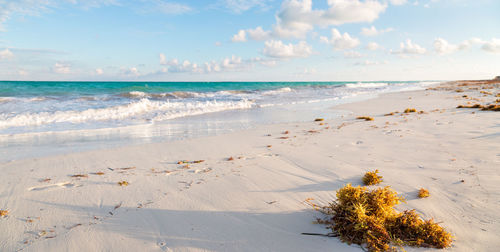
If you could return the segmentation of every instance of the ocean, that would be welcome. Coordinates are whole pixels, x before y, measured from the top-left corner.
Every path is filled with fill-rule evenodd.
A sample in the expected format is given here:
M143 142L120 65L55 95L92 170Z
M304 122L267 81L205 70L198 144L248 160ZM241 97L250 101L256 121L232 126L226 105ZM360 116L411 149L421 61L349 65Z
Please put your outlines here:
M436 83L432 81L378 82L44 82L0 81L0 161L31 157L36 153L59 153L63 150L72 151L117 146L127 143L139 143L174 140L193 137L218 134L251 127L261 124L271 123L307 121L319 117L330 119L343 115L345 111L328 110L335 105L370 98L382 93L424 89L427 86Z

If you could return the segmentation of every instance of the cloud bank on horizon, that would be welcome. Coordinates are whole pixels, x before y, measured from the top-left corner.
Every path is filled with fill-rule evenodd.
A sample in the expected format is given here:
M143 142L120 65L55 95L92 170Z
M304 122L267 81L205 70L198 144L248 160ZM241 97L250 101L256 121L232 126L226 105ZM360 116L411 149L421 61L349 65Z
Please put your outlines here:
M500 2L492 0L285 0L216 0L206 1L184 0L18 0L14 1L0 0L0 80L100 80L167 81L270 81L388 80L463 79L488 78L499 75L500 57L500 19L496 12L500 7Z

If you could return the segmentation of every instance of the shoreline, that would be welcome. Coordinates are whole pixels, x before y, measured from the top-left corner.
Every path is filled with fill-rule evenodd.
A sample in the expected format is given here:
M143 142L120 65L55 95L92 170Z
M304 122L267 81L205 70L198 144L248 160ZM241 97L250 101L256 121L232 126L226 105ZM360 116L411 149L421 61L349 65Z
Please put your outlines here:
M301 232L324 233L324 226L312 223L320 214L312 210L304 201L310 198L323 205L335 198L335 191L345 184L360 185L363 172L379 169L384 177L383 186L390 186L407 199L407 203L399 206L398 210L415 209L425 218L434 218L455 236L452 251L491 251L499 246L500 214L495 211L500 205L499 169L500 158L497 126L499 122L496 112L456 109L457 105L470 101L460 96L467 95L478 99L493 100L476 89L457 93L452 89L412 91L382 94L378 98L340 105L329 109L353 111L340 120L263 125L226 134L160 143L154 143L20 160L0 164L4 176L0 179L0 209L9 209L10 216L0 219L0 228L9 232L0 234L0 250L53 251L123 250L176 251L260 251L264 250L283 251L327 250L362 251L356 246L349 246L334 238L302 236ZM425 112L388 116L383 114L414 107ZM429 188L431 196L426 199L417 199L415 192L421 187ZM375 120L369 122L353 119L357 116L373 116ZM176 163L182 160L205 160L187 165ZM117 186L118 181L128 181L127 187ZM408 251L423 251L427 249L404 248ZM73 174L87 177L74 178Z

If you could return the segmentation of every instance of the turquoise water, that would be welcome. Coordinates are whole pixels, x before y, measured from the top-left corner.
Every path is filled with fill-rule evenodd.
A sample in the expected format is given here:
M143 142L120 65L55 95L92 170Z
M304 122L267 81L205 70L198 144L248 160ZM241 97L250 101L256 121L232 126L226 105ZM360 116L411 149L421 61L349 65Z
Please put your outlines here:
M84 150L122 146L128 144L175 140L201 136L214 135L257 126L261 124L291 122L310 121L318 117L334 120L347 112L331 109L332 106L370 98L382 93L423 89L434 82L407 81L403 82L197 82L22 82L0 81L0 161Z
M165 93L179 91L202 92L214 92L226 90L250 91L269 90L286 87L297 88L301 87L304 88L318 86L337 86L349 83L358 83L356 82L54 82L0 81L0 96L5 97L11 97L58 96L94 95L113 94L117 94L134 91L139 91L149 93ZM386 82L377 82L381 84Z

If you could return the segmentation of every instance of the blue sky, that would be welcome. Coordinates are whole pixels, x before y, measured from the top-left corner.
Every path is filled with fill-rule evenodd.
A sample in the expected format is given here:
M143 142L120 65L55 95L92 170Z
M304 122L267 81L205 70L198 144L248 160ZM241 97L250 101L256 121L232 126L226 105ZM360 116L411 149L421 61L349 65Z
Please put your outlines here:
M490 78L500 74L500 1L490 0L238 0L215 0L195 1L161 0L0 0L0 80L76 80L185 81L300 81L383 80L438 80Z

